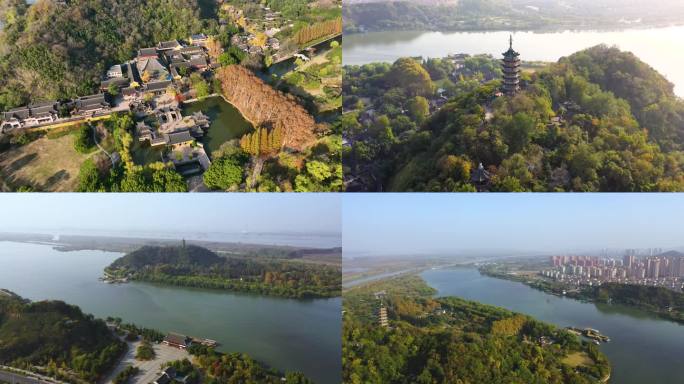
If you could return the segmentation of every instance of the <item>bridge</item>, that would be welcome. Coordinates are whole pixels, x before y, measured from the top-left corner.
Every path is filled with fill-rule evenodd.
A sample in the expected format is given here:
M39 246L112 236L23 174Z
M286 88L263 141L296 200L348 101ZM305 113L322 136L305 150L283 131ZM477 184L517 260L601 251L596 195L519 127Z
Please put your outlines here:
M272 65L274 65L283 62L292 58L296 55L307 50L316 46L338 38L342 36L342 32L337 34L331 35L312 41L314 42L307 43L306 47L300 48L299 50L286 54L286 56L280 57L274 60Z

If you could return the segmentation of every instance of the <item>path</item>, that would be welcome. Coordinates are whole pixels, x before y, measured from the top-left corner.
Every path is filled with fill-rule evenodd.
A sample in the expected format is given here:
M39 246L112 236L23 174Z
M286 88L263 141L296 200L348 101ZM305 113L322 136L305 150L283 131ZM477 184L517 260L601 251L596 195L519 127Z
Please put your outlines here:
M249 181L249 189L253 188L257 181L263 168L264 163L264 159L257 157L256 161L252 175Z
M0 365L0 379L8 382L11 384L69 384L58 380L31 372L6 366Z
M319 39L307 44L307 46L300 49L294 52L289 53L285 56L276 58L271 65L274 65L290 59L294 57L294 55L305 51L310 48L314 47L342 36L342 33L336 34Z

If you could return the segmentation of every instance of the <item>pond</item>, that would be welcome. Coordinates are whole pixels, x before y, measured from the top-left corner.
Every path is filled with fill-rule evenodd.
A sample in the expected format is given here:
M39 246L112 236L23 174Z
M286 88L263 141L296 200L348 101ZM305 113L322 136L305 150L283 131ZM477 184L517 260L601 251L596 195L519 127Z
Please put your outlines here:
M253 130L252 124L245 119L238 109L226 101L221 97L211 97L184 105L183 112L184 116L200 111L210 118L211 124L203 139L201 140L207 153L211 158L213 153L217 150L225 143L232 140L239 140L244 134Z

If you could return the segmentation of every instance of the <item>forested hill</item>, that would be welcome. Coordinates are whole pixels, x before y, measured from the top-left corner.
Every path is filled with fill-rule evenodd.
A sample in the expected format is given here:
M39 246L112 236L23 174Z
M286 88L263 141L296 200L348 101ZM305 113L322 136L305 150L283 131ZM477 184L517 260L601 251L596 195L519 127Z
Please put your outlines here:
M581 342L579 338L553 326L523 315L500 308L452 297L432 299L434 291L418 276L408 276L373 283L345 291L343 331L343 383L429 383L433 384L480 383L587 384L599 383L610 374L610 366L606 358L593 344ZM377 314L381 305L386 308L389 320L388 327L380 326Z
M145 246L122 257L113 262L109 267L114 269L123 268L134 270L163 264L186 265L195 265L205 267L221 263L224 259L208 249L194 245L186 245L184 246L168 246L164 247L154 246Z
M678 98L674 92L674 86L661 74L630 52L621 52L618 48L601 45L574 54L559 61L558 65L551 67L550 75L558 76L566 71L573 72L600 86L603 90L611 92L618 98L626 100L630 105L633 114L643 128L648 129L649 137L660 143L664 150L680 150L684 148L684 101ZM572 90L566 85L566 92L551 96L562 97L573 96L567 92Z
M330 262L332 255L339 255L335 250L320 250L320 254L313 250L294 251L290 249L278 249L250 250L243 253L233 253L225 258L203 247L183 244L179 246L162 247L156 246L145 246L118 259L105 269L105 273L112 279L128 279L173 285L238 291L296 298L329 297L339 296L341 289L341 265Z
M0 32L0 110L39 100L68 98L90 94L96 90L101 76L110 65L129 60L137 49L155 45L160 41L185 38L192 34L216 25L215 21L201 20L201 0L146 0L74 0L63 2L40 0L30 7L22 0L5 0L0 3L0 20L5 26Z
M24 368L35 366L46 367L43 373L56 377L60 377L69 382L95 382L114 365L125 350L125 344L119 340L110 332L105 323L81 312L79 308L60 301L47 301L31 303L20 298L0 292L0 364Z
M501 87L499 60L481 56L466 59L465 68L455 69L449 60L432 59L422 62L403 59L391 66L376 64L359 67L347 67L345 131L352 146L345 156L347 179L364 186L358 189L405 191L473 191L472 174L481 162L491 177L484 191L684 191L684 101L674 95L672 85L660 74L632 54L604 46L597 46L562 59L558 62L523 74L523 90L515 96L496 96ZM448 101L441 100L435 91L439 86L446 90ZM445 104L436 109L428 100Z

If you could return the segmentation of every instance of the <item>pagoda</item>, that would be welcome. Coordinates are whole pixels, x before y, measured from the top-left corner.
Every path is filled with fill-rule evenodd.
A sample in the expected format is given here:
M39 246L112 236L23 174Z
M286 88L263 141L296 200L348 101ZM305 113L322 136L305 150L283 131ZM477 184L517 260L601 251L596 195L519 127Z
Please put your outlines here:
M512 34L510 37L509 50L504 53L503 52L504 58L502 62L503 78L503 92L508 95L515 95L520 89L520 66L521 62L519 58L520 54L514 50L512 46L513 42Z

